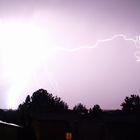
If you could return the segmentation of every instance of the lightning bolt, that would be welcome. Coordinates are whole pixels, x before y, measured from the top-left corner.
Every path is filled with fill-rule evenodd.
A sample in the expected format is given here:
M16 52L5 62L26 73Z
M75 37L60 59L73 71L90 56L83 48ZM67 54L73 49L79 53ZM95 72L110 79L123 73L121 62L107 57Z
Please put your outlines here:
M103 43L107 42L112 41L117 38L120 37L124 40L126 41L130 41L130 42L134 43L135 47L138 49L140 49L140 36L136 36L134 40L134 38L128 38L126 35L122 34L115 34L117 35L113 35L112 37L106 39L98 40L97 40L95 44L91 46L84 46L73 48L67 48L61 47L57 47L54 49L58 51L62 51L73 52L78 51L82 49L90 49L95 48L102 43ZM135 56L137 60L135 60L140 62L140 50L139 50L135 52L134 51L134 56Z
M74 52L79 51L83 49L92 49L98 47L101 43L110 42L108 41L113 41L114 39L121 38L126 41L128 41L134 43L134 47L135 45L136 49L139 49L139 50L134 52L134 56L136 57L136 61L140 62L140 41L140 36L136 36L135 38L128 38L126 35L122 34L116 34L112 36L112 37L100 40L97 40L95 44L91 46L84 46L73 48L72 48L57 47L53 50L62 51L72 52L70 53ZM58 89L58 84L57 80L54 79L54 76L53 78L53 82L50 83L53 85L53 86L56 92L57 92L61 91Z
M90 48L88 49L92 48L96 48L99 44L114 40L115 39L119 37L121 37L126 41L130 41L134 43L136 47L136 48L140 48L140 36L136 36L136 39L130 38L129 39L126 35L122 34L115 34L117 35L113 35L112 37L106 39L98 40L97 40L95 44L91 46L84 46L71 49L67 48L60 47L57 49L62 50L69 51L73 52L71 51L77 51L83 49L87 49Z

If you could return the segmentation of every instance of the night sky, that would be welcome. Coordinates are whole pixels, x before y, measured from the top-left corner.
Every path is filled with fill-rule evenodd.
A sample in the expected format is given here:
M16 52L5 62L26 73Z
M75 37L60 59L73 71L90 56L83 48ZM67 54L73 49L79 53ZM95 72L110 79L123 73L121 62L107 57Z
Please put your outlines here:
M71 107L80 102L84 104L89 108L98 103L103 109L118 109L126 96L133 94L137 94L140 95L140 60L140 33L140 0L56 0L0 0L0 96L0 108L17 108L18 105L24 101L25 97L40 88L44 88L54 95L60 96Z

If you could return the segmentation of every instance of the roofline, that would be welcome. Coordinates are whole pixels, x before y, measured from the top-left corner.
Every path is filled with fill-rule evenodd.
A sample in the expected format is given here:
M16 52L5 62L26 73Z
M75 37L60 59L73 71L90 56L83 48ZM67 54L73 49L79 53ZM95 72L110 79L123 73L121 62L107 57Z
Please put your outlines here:
M0 124L3 124L16 127L23 128L22 126L16 124L10 123L5 122L0 120Z

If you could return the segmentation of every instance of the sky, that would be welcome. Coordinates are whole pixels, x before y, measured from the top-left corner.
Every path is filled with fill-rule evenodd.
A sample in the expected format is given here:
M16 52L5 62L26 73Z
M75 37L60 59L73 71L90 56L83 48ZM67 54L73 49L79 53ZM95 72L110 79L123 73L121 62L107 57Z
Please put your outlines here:
M47 90L55 96L61 97L71 108L79 102L83 103L88 108L93 107L93 105L98 104L104 109L119 109L121 104L126 96L130 96L132 94L136 94L140 95L140 36L140 14L140 0L74 0L18 0L0 0L0 108L17 108L19 104L23 102L28 94L32 95L32 93L38 89L43 88Z

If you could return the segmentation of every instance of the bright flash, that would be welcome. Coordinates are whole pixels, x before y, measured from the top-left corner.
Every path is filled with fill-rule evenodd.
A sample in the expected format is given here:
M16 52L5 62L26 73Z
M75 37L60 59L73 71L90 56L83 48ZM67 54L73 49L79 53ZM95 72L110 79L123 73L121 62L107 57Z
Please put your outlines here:
M10 108L16 108L17 104L17 100L20 93L23 89L27 83L34 70L36 70L41 63L41 62L45 60L52 55L52 49L53 45L46 33L42 29L31 23L26 23L9 21L8 22L0 23L0 54L2 61L3 72L4 76L10 83L9 96L8 94L7 106Z

